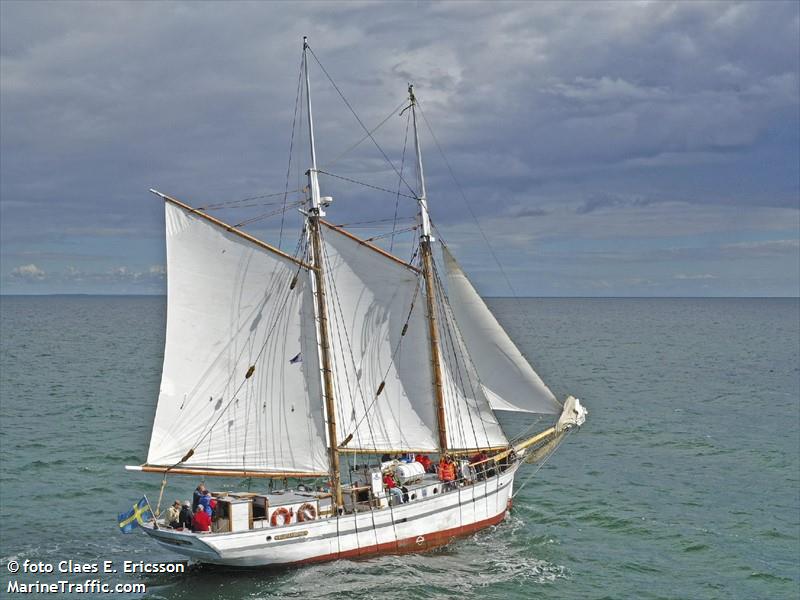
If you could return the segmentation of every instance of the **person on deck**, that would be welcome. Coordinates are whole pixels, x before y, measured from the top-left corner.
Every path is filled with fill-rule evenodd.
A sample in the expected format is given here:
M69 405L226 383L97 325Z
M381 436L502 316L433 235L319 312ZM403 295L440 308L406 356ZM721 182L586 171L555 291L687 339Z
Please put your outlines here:
M179 500L175 500L172 506L167 509L164 520L167 527L176 528L180 527L180 523L181 503Z
M446 455L441 458L439 465L439 480L445 483L445 488L450 488L455 486L456 474L456 468L451 456Z
M198 505L206 490L206 489L203 483L198 485L193 494L193 499L191 508L194 513Z
M191 529L192 526L193 516L191 505L187 500L183 505L180 512L179 519L179 528L187 529Z
M477 466L473 467L476 474L476 479L481 480L486 477L487 466L486 460L488 459L488 455L484 451L480 451L471 457L469 462L471 466L478 463Z
M210 515L205 510L203 506L199 505L196 510L191 526L192 532L206 532L210 531L211 521Z
M401 489L397 487L397 485L394 479L392 471L386 471L383 477L383 482L386 487L392 496L393 497L392 502L393 506L395 503L395 498L397 501L397 505L403 503L403 493Z
M199 501L199 505L203 506L208 515L213 516L216 505L216 500L212 497L211 492L206 489L204 492L203 496L200 497Z
M430 458L426 455L420 454L415 455L415 461L421 464L425 470L426 473L434 473L435 469Z

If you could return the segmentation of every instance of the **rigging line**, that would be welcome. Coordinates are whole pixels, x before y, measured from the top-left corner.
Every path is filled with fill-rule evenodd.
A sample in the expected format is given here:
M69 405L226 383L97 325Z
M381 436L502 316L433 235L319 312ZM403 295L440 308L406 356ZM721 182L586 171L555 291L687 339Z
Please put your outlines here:
M253 223L279 214L284 215L290 209L301 205L305 203L305 200L301 200L290 203L288 206L284 205L284 207L246 219L232 226L234 228L239 228Z
M443 159L464 203L466 206L495 262L503 276L513 296L518 299L517 293L494 251L484 230L481 226L472 208L460 183L455 175L451 165L446 156L435 134L432 129L418 100L417 104L423 117L424 122L434 141L437 148Z
M524 440L529 438L534 431L540 428L540 425L543 420L543 415L536 415L531 424L527 426L524 430L508 440L513 445L514 445Z
M209 433L220 419L222 415L229 407L232 402L235 408L238 401L237 396L242 387L241 385L234 393L231 399L209 429ZM270 295L275 287L280 283L276 278L276 273L273 274L265 287L265 296ZM238 350L234 347L232 351L235 355L235 364L239 364L242 360L247 348ZM229 375L222 390L227 390L232 384L235 374L235 369ZM211 413L206 422L205 428L209 428L209 424L212 420L215 414ZM198 440L191 448L195 448L203 440ZM232 345L235 340L231 339L226 348ZM207 451L210 452L210 443ZM205 429L200 431L202 434ZM197 383L195 390L199 385ZM249 320L249 318L244 320ZM287 298L288 300L288 291Z
M404 328L407 326L410 321L420 289L420 274L417 278L414 294L411 301L408 314L405 321ZM387 368L383 376L382 381L386 380L393 365L403 339L402 334L397 342L393 351ZM369 405L365 410L364 414L354 427L353 431L357 431L361 423L365 419L372 407L376 402L379 396L375 395Z
M234 346L235 339L231 338L220 351L205 371L199 378L190 391L185 394L181 409L183 409L188 399L194 400L198 392L202 387L210 376L211 371L219 362L223 360L223 355L227 352L232 352L236 354L236 362L240 361L242 357L242 352L237 351ZM278 273L274 272L265 284L265 293L271 293L272 288L280 282L276 278ZM231 372L222 388L226 391L235 377L235 373ZM176 428L180 427L180 423L176 422L173 426ZM208 418L207 424L213 417L213 412ZM298 269L302 267L298 264Z
M373 220L352 222L348 223L336 224L335 227L342 228L349 227L353 227L359 225L371 224L388 222L394 220L391 218L386 218L384 219L377 219ZM400 220L407 220L416 219L416 217L401 217Z
M392 190L357 180L318 169L316 173L329 176L346 181L387 193L393 195L397 193ZM398 195L417 201L417 197L397 192Z
M335 344L337 337L341 354L345 356L345 344L354 372L357 374L358 370L349 340L349 335L344 321L345 319L333 271L330 267L331 262L327 251L327 247L320 231L320 236L323 241L321 248L322 259L327 265L325 272L328 284L331 292L330 296L336 300L336 304L331 311L333 317L331 329L336 328L336 338L332 337ZM349 398L353 398L354 396L349 375L345 368L345 382ZM343 426L346 421L343 403L339 402L337 406L339 412L340 422ZM355 386L364 403L364 393L357 375ZM344 392L337 377L334 381L340 395ZM345 343L342 342L342 330L344 330ZM374 438L374 434L370 429L370 436Z
M338 309L338 314L334 308L334 325L336 328L339 339L340 349L344 351L344 346L341 342L342 338L341 331L344 331L347 349L353 369L356 374L356 379L355 386L364 405L366 401L366 396L357 375L358 371L345 322L344 312L341 305L340 298L332 268L326 268L325 273ZM323 243L321 248L323 257L327 267L330 267L330 261L327 250L327 246ZM344 416L344 408L340 402L336 404L340 412L342 426L346 422ZM350 376L345 372L345 379L350 397L354 397L350 385ZM375 439L374 433L371 422L369 425L369 433L373 443ZM340 327L339 316L341 319L341 330Z
M353 115L383 156L387 162L410 191L414 194L414 190L402 176L381 147L366 127L340 89L329 74L316 55L311 47L307 46L311 54L337 92Z
M329 168L333 166L342 158L357 147L367 139L388 121L391 117L395 115L400 108L406 103L405 97L402 102L395 108L376 126L358 141L340 154L335 158L322 166L322 168Z
M289 184L291 173L292 160L294 141L298 111L299 100L301 95L302 84L303 64L305 59L303 55L298 73L298 79L291 133L290 144L286 177L284 195L283 200L284 212L281 217L281 224L278 244L278 248L281 248L282 239L284 228L286 203L289 192Z
M443 285L436 265L434 262L434 272L437 284L442 290L442 300L446 305L446 310L445 312L448 322L458 336L461 341L459 345L461 356L467 370L471 365L474 378L478 385L477 391L473 384L472 378L469 378L470 388L476 400L476 405L478 401L478 393L488 401L483 390L478 369L467 348L464 339L448 297L443 291ZM489 445L489 435L482 415L480 419L487 441L487 445ZM489 404L490 410L492 406ZM499 421L497 423L499 428Z
M437 322L437 326L441 333L440 340L440 347L442 368L448 367L449 378L445 376L444 387L450 394L445 396L454 399L450 402L445 402L446 420L448 424L448 431L449 436L455 439L455 433L459 434L464 446L466 446L466 438L464 426L461 416L461 408L459 400L459 392L456 379L452 374L452 369L449 368L449 356L446 332L446 317L442 310L441 303L437 289L434 276L434 289L430 291L434 296L435 306L439 314ZM456 374L460 379L460 374L456 369ZM433 266L435 270L435 262L432 261ZM455 423L455 427L451 427L452 423Z
M478 397L472 384L472 381L465 362L463 366L469 388L464 383L461 364L459 360L460 345L454 341L453 326L450 315L445 304L445 295L435 262L432 261L436 292L436 301L442 317L440 327L443 333L452 356L457 377L463 392L466 410L476 447L481 447L474 421L466 393L470 390L475 399L476 407L480 415L480 410ZM461 417L461 408L460 403L456 403L456 412L464 443L466 440L465 431ZM490 445L487 431L484 423L482 423L487 446ZM468 447L465 442L464 448Z
M248 197L236 200L224 201L219 202L197 207L193 210L214 210L228 207L229 208L240 208L235 206L230 206L231 204L235 204L267 198L283 196L287 191L282 192L277 192ZM301 189L294 189L287 192L291 194L300 193L304 190ZM277 202L274 204L278 204L281 202Z
M393 231L390 243L390 254L393 250L394 238L395 238L394 231L396 227L399 203L401 184L401 180L398 180L393 226ZM406 125L403 150L401 157L400 174L401 178L404 168L405 155L407 147L408 134L411 115L411 111L408 112Z
M249 378L244 378L236 389L228 402L222 409L217 417L210 426L206 425L206 430L202 432L195 443L191 448L196 448L204 439L210 435L213 429L237 398L238 394L244 386L249 380ZM265 334L265 340L252 364L255 365L261 357L273 331L277 325L282 312L286 309L291 292L291 285L287 285L285 294L281 303L279 304L278 313L275 320L272 324L269 331Z
M557 450L564 441L573 431L569 429L566 433L547 456L541 461L537 467L523 482L512 495L512 499L516 497L520 492L533 478L544 466Z
M418 225L414 225L414 226L392 232L381 234L367 238L363 241L370 242L387 237L391 235L404 233L414 231L418 229Z

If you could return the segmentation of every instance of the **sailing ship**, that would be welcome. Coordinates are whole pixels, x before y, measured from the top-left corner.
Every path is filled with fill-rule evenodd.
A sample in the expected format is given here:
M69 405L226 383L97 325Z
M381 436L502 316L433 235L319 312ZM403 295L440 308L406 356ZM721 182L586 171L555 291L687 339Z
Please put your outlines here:
M271 479L269 492L217 492L213 530L202 533L173 529L155 519L142 529L162 547L200 562L234 566L280 566L379 554L425 551L501 522L510 509L515 476L524 463L544 460L570 431L584 423L586 410L574 396L559 402L499 324L445 245L442 261L436 261L417 126L418 102L410 85L407 109L413 126L417 173L417 252L409 262L323 218L331 199L321 195L316 157L308 64L309 45L304 37L302 69L310 148L303 230L294 256L155 189L165 206L168 288L167 328L161 386L146 463L126 469L163 474L162 495L168 474ZM526 439L509 441L494 411L530 412L549 425ZM440 473L428 472L414 459L420 455L451 459L458 473L454 481L443 481ZM402 494L385 489L382 473L391 468Z

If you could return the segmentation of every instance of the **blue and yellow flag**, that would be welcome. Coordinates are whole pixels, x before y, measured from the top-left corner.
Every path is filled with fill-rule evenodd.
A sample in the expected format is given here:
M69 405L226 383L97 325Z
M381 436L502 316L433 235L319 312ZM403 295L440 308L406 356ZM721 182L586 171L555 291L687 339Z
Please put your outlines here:
M143 496L129 511L118 515L118 525L122 533L130 533L135 528L140 525L144 525L145 522L153 519L153 514L146 496Z

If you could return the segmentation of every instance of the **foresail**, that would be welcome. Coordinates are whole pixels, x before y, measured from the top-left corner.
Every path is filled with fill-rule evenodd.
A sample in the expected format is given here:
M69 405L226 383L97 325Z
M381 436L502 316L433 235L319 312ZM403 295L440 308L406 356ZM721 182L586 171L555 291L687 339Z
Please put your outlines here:
M151 465L175 465L192 449L194 454L180 465L186 468L308 473L326 472L328 467L322 411L316 339L310 285L307 271L288 258L263 248L205 220L193 212L167 202L166 207L168 289L167 330L161 387L147 461ZM256 367L250 378L245 376L251 366Z
M481 385L471 355L472 349L467 346L450 306L442 295L438 304L441 358L442 362L444 402L448 448L456 450L467 450L481 448L495 448L507 446L508 442L495 416L489 401Z
M436 419L432 401L432 385L424 309L417 273L414 269L357 240L348 234L326 224L323 230L326 284L338 430L342 448L346 450L380 451L403 450L436 451L436 431Z
M561 407L553 394L537 374L502 328L469 281L447 248L443 246L443 252L448 281L448 297L459 328L469 349L487 396L494 410L513 410L544 414L560 414Z

